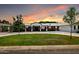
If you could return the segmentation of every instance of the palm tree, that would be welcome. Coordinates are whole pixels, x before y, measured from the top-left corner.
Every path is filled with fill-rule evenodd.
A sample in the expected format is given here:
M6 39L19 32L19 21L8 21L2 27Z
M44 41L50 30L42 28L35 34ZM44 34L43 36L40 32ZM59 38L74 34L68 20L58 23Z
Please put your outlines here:
M67 9L66 16L65 14L63 18L64 22L69 23L70 27L70 39L72 39L72 25L75 23L76 17L79 13L76 11L75 7L70 7L68 11Z

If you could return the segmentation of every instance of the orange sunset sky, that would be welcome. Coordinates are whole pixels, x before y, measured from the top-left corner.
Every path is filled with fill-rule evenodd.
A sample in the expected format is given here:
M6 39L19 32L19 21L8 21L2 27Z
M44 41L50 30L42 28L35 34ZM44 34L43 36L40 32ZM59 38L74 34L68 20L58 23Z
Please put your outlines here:
M0 5L0 18L1 20L5 19L11 22L13 21L12 17L17 15L22 14L23 16L23 20L24 18L23 22L26 24L29 24L34 22L45 21L50 21L63 22L63 17L68 9L68 8L72 6L76 7L77 10L79 10L79 5L78 4L76 5L71 5L73 4L69 5L63 4L65 5L61 4L16 4L14 5Z

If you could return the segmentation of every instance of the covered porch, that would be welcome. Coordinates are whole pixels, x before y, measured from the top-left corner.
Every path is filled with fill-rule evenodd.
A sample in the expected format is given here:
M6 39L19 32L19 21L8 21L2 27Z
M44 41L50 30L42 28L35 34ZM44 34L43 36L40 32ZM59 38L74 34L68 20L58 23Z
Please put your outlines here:
M27 31L59 31L59 26L28 26L30 27L26 28Z

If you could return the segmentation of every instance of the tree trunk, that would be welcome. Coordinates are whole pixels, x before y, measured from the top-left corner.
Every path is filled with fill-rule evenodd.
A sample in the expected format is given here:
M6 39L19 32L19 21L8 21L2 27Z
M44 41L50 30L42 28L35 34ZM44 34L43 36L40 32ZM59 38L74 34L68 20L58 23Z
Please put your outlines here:
M70 39L72 39L72 23L70 26Z
M20 35L20 26L18 24L18 35Z

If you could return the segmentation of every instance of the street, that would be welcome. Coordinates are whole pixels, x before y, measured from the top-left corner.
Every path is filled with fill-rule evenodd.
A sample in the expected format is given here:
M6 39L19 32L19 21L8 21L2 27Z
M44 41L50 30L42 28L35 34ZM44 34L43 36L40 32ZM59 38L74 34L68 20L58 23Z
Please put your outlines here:
M47 46L0 46L0 54L78 54L79 52L79 45L51 45Z

